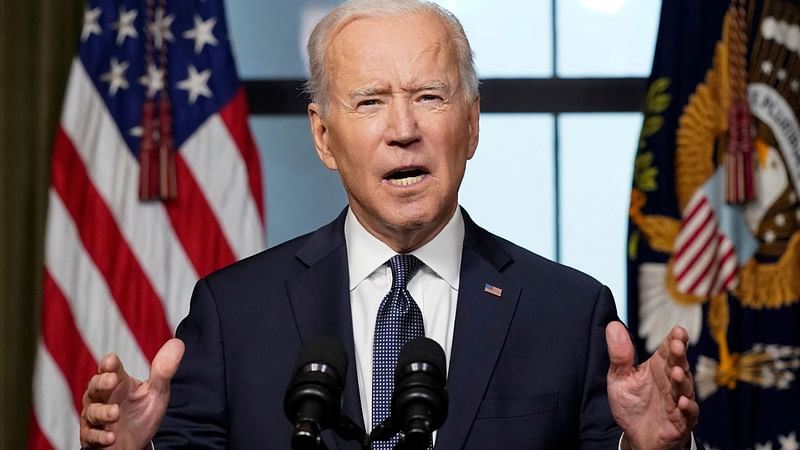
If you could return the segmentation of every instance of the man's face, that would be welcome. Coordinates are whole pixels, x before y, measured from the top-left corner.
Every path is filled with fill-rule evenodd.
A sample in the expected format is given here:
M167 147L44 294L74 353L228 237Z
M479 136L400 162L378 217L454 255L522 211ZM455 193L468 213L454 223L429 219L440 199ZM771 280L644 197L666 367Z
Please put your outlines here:
M357 19L344 26L330 43L327 62L329 81L329 105L324 115L320 105L310 104L309 113L316 149L326 167L340 172L352 210L365 228L396 251L409 251L419 247L436 235L447 222L457 206L457 194L467 160L473 156L478 140L479 99L466 100L460 81L453 45L441 20L433 14L414 14L398 17Z

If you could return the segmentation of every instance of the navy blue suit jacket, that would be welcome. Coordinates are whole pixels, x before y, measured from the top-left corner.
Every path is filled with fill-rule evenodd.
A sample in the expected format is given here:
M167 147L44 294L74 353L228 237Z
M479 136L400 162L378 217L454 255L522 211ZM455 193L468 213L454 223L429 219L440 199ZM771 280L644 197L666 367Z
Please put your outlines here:
M456 320L447 384L451 411L437 438L436 449L616 449L621 432L610 416L606 390L606 373L609 365L604 335L605 324L617 318L610 290L590 277L533 254L476 226L465 213L465 232ZM335 336L344 344L350 359L343 401L344 413L363 425L354 356L343 212L334 222L320 229L232 265L201 280L195 288L189 314L176 333L186 343L186 354L172 383L170 405L155 440L156 448L288 449L292 427L282 410L283 396L303 342L317 335ZM327 431L323 434L329 449L358 450L358 446ZM486 283L503 289L500 298L484 291Z

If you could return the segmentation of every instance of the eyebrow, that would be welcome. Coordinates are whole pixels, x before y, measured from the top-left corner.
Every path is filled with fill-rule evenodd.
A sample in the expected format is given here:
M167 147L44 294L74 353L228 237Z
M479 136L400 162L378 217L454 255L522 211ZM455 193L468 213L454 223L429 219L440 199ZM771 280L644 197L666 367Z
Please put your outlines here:
M448 91L450 86L447 82L439 80L430 80L415 86L403 90L410 92L417 92L431 90Z
M369 87L358 88L350 92L350 97L361 97L378 95L388 93L389 89L385 87L373 86L367 86Z
M402 91L407 92L436 91L449 91L449 85L447 82L439 80L432 80L408 87L402 88ZM357 97L364 97L378 95L382 95L388 93L391 89L381 86L368 86L366 87L354 89L350 94L350 98Z

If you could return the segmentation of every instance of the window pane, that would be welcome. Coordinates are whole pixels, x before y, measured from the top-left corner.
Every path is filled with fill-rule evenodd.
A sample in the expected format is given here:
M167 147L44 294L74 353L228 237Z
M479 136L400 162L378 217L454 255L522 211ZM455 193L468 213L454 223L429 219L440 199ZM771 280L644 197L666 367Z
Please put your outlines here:
M291 1L279 0L237 0L225 2L231 40L240 76L243 79L267 79L271 78L286 79L305 79L307 74L305 45L311 28L319 19L339 2L330 0L295 0Z
M502 77L550 77L552 73L552 38L551 1L510 0L495 1L481 0L438 0L440 4L455 14L462 23L475 52L479 76L483 78ZM305 78L307 74L305 44L312 27L319 19L339 2L334 0L238 0L227 2L229 28L240 75L244 79L283 78Z
M267 223L267 245L271 247L289 239L313 230L333 219L347 203L346 197L336 172L328 171L318 159L309 132L308 119L304 116L251 116L250 124L259 149L264 179Z
M564 114L559 118L560 166L561 243L561 261L566 264L588 273L610 287L616 300L618 313L625 321L627 223L634 158L642 122L641 114L636 113L604 114Z
M490 231L551 259L555 255L553 128L553 117L546 114L482 114L480 125L480 144L475 156L469 163L460 193L460 201L477 223Z
M552 24L550 0L544 1L518 0L434 0L439 4L451 11L463 25L475 55L476 66L480 78L551 77L553 72L552 63Z
M660 0L557 0L557 76L566 77L645 76L649 75L652 63L660 11Z

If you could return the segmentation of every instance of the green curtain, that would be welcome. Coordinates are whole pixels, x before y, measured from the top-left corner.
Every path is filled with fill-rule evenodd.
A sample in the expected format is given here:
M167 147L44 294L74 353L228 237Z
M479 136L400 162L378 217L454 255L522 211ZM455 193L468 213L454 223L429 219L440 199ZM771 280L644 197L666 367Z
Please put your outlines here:
M50 148L59 116L70 63L77 46L83 13L83 2L76 0L1 0L0 5L0 449L25 449L31 399L31 383L41 300L43 241L46 214Z

